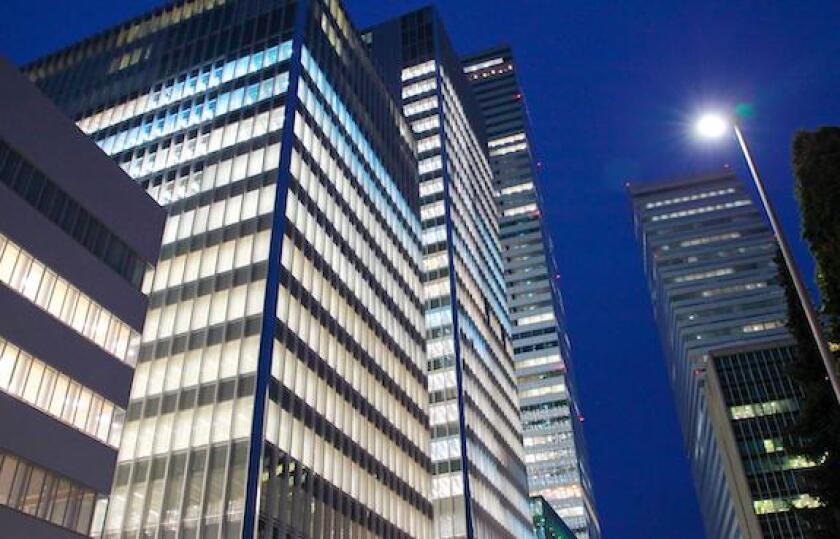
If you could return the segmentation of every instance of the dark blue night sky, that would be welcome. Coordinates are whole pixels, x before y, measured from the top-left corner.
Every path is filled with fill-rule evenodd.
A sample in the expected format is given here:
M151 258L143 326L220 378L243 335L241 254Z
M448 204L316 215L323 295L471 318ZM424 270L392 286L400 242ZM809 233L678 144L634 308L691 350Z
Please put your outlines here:
M752 105L754 113L743 126L809 277L813 267L799 238L798 219L791 189L790 140L796 130L840 122L840 1L680 1L640 0L610 2L539 0L502 1L450 0L439 7L456 46L462 54L508 41L514 48L535 134L535 145L544 163L546 214L556 245L586 425L596 498L606 539L700 539L703 534L644 281L623 184L627 179L650 179L718 168L731 163L742 175L746 174L733 141L706 144L691 139L690 120L703 107L730 107L742 102ZM5 0L0 7L0 52L20 64L156 6L160 1L46 0ZM362 27L428 3L419 1L345 0L356 24Z

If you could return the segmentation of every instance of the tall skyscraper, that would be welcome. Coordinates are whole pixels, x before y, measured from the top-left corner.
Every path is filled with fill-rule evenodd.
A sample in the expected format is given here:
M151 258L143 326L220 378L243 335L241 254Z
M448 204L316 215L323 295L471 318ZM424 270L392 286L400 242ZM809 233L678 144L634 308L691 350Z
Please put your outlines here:
M421 273L423 260L413 136L340 3L335 0L180 0L29 65L28 72L101 146L165 208L168 214L160 262L145 283L151 297L104 533L105 537L209 538L298 537L431 537L429 426Z
M731 172L726 172L670 181L629 184L637 235L643 249L644 263L684 437L691 464L707 535L716 538L803 538L807 529L799 511L816 509L820 504L807 493L805 475L817 464L788 453L802 392L787 375L797 352L785 326L787 307L775 260L777 245L763 218L741 184Z
M426 332L432 436L431 455L434 472L431 493L435 517L434 536L479 538L528 537L533 533L527 502L527 489L506 298L491 170L488 162L480 112L438 15L433 8L425 8L379 25L364 35L376 60L383 67L386 83L402 100L404 112L417 139L423 236Z
M0 59L0 336L0 417L0 535L5 537L72 538L89 532L95 511L102 512L110 489L147 303L140 286L147 268L156 261L165 217L163 211L21 74L5 60Z
M485 122L489 159L494 178L494 191L500 217L500 234L508 303L512 325L512 338L522 420L529 489L532 496L543 496L580 538L600 538L600 526L594 505L580 413L570 369L570 346L564 323L564 313L550 237L543 225L539 173L530 142L530 128L522 89L518 80L512 50L506 46L500 46L463 58L464 72L471 83Z

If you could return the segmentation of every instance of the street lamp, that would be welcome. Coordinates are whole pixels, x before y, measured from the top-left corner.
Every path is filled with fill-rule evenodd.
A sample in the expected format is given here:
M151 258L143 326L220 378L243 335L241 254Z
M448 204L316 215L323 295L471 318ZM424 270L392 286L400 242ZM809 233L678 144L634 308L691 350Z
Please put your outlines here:
M834 359L822 332L822 327L804 284L773 206L768 196L758 171L740 127L735 118L717 114L706 114L701 116L696 125L696 133L705 138L719 138L725 135L729 128L733 131L741 149L761 200L762 206L771 225L775 238L782 253L786 267L794 284L797 295L805 313L812 336L815 341L829 378L836 400L840 403L840 387L834 365Z

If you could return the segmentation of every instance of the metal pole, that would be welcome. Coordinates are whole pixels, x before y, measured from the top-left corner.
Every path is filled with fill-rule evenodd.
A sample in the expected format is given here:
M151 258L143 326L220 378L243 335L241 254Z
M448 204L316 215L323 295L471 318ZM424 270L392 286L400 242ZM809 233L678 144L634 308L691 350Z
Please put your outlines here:
M840 386L834 364L834 358L824 337L818 317L801 277L782 228L779 222L774 209L765 189L745 139L737 122L732 122L735 133L760 197L763 208L769 220L777 242L801 304L805 313L812 336L815 341L826 370L836 399L840 404Z

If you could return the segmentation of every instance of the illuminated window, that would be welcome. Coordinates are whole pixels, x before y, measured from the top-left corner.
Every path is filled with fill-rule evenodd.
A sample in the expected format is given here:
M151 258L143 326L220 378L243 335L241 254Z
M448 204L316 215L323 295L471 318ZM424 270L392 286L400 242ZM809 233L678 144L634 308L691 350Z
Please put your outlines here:
M139 335L128 326L70 283L58 275L6 237L0 234L0 282L24 297L115 357L131 365L135 363L139 339Z

